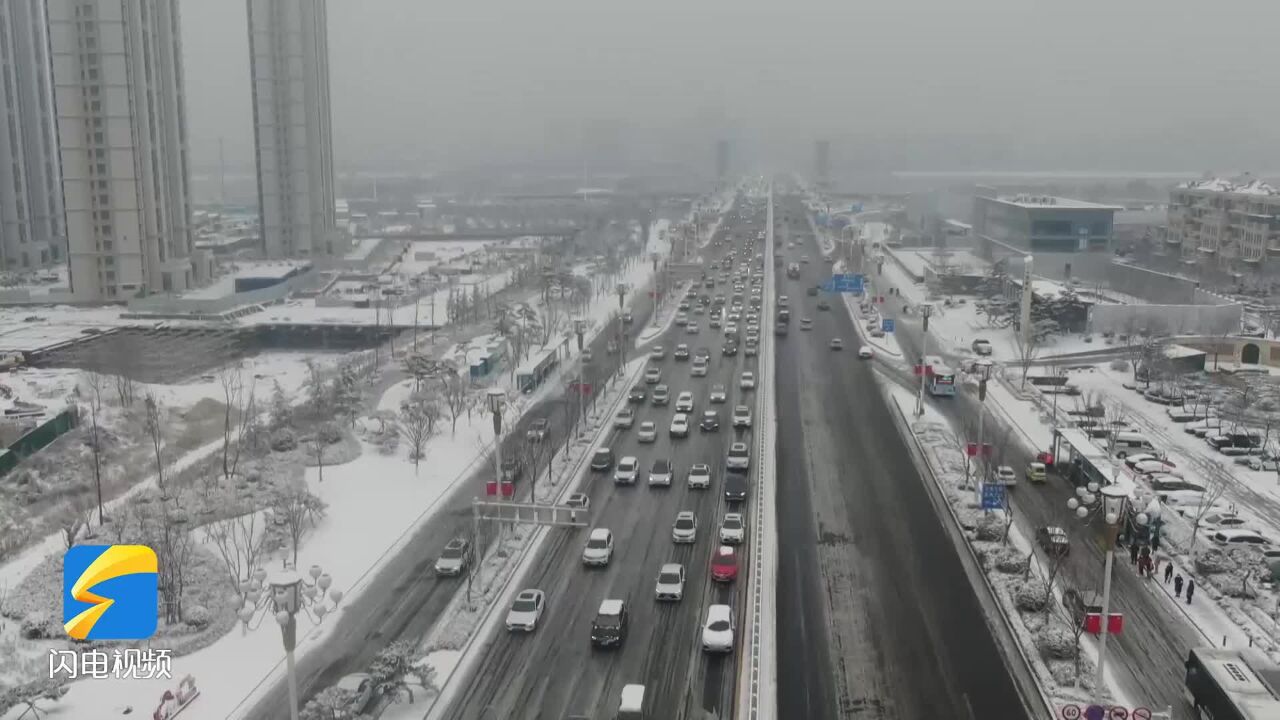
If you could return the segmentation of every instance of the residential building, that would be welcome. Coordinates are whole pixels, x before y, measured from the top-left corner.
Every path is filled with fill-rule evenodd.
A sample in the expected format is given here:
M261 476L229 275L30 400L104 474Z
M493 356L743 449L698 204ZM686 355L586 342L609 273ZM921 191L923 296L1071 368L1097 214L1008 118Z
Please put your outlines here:
M66 263L65 216L59 167L56 118L54 107L48 25L44 0L3 0L0 4L0 269L18 272Z
M248 0L248 16L259 199L264 255L273 258L326 256L338 252L342 236L337 227L333 164L327 32L327 9L326 0Z
M47 0L49 27L72 292L77 300L122 300L146 294L184 291L202 280L201 265L193 265L186 116L178 0Z
M1025 194L1002 196L980 190L973 200L972 241L978 254L990 260L1011 258L1009 272L1014 275L1023 257L1034 256L1036 274L1055 279L1064 279L1078 276L1095 281L1105 275L1105 267L1112 260L1114 215L1121 207L1052 196Z
M1234 183L1223 179L1211 179L1181 184L1171 191L1167 215L1167 245L1180 251L1184 259L1201 259L1228 266L1239 263L1258 266L1271 254L1280 254L1280 191L1257 179Z

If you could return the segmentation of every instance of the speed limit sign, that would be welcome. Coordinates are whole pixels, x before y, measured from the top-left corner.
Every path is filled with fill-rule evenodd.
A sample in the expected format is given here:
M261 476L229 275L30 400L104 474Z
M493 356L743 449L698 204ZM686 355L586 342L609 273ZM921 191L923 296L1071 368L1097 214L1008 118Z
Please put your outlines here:
M1082 711L1079 705L1069 704L1062 707L1061 712L1061 717L1065 720L1079 720L1082 715Z

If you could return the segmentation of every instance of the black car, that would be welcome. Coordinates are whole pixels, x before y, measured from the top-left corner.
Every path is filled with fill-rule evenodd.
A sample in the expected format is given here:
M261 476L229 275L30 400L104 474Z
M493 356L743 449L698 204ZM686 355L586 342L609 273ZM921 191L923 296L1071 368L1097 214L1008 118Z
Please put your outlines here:
M687 347L677 347L673 354L674 359L678 361L688 360L691 355Z
M518 457L503 460L501 467L502 481L514 483L519 481L523 475L524 467L523 461Z
M830 304L825 300L820 300L817 304L817 309L823 311L830 310Z
M622 315L622 322L625 324L632 324L634 319L631 313L627 312Z
M818 286L810 286L806 292L808 296L817 296L819 290Z
M746 475L735 473L726 473L724 483L724 497L727 502L742 502L746 500L748 489L748 479Z
M527 439L532 442L540 442L546 439L549 433L549 422L548 418L542 417L540 418L535 418L531 423L526 435Z
M635 386L630 391L628 397L628 402L633 403L643 403L647 397L647 393L644 387L640 386Z
M724 356L736 356L738 352L738 345L735 343L725 343L722 347L722 352Z
M614 455L611 449L607 448L599 448L594 453L591 459L590 466L591 470L596 471L606 471L610 469L614 462Z
M720 427L720 423L718 413L713 410L706 410L703 414L699 425L702 431L709 432L718 431Z
M628 625L628 613L624 600L607 599L601 602L597 615L593 621L591 631L591 642L594 647L616 647L621 645L626 638Z

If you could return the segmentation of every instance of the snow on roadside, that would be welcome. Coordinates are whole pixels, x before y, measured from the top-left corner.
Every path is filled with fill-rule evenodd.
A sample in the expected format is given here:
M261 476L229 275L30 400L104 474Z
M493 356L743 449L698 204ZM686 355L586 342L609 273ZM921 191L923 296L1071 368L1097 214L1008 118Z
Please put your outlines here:
M967 486L962 455L946 418L927 404L924 417L914 418L909 411L915 404L914 394L890 381L881 381L886 393L906 418L933 472L933 477L969 540L984 569L984 573L1042 691L1054 706L1064 703L1088 703L1097 699L1091 688L1098 652L1092 637L1081 635L1080 675L1075 673L1074 638L1063 615L1060 591L1056 587L1045 594L1045 572L1031 546L1014 523L1008 525L1005 513L999 510L985 512L979 508L975 490ZM1120 686L1111 671L1104 671L1108 695L1124 705L1129 703L1115 691ZM1019 603L1026 603L1028 595L1038 595L1040 609L1020 610ZM1034 580L1023 580L1028 572Z

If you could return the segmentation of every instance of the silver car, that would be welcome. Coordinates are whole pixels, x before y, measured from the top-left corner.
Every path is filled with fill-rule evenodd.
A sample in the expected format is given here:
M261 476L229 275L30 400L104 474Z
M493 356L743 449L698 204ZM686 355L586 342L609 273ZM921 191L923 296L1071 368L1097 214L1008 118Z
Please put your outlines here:
M677 514L675 522L673 525L672 536L673 542L680 544L690 544L696 542L697 528L697 524L696 515L691 511L682 511Z
M508 613L506 620L507 630L513 632L518 631L533 632L536 628L545 607L545 595L542 590L532 589L521 590L516 597Z

